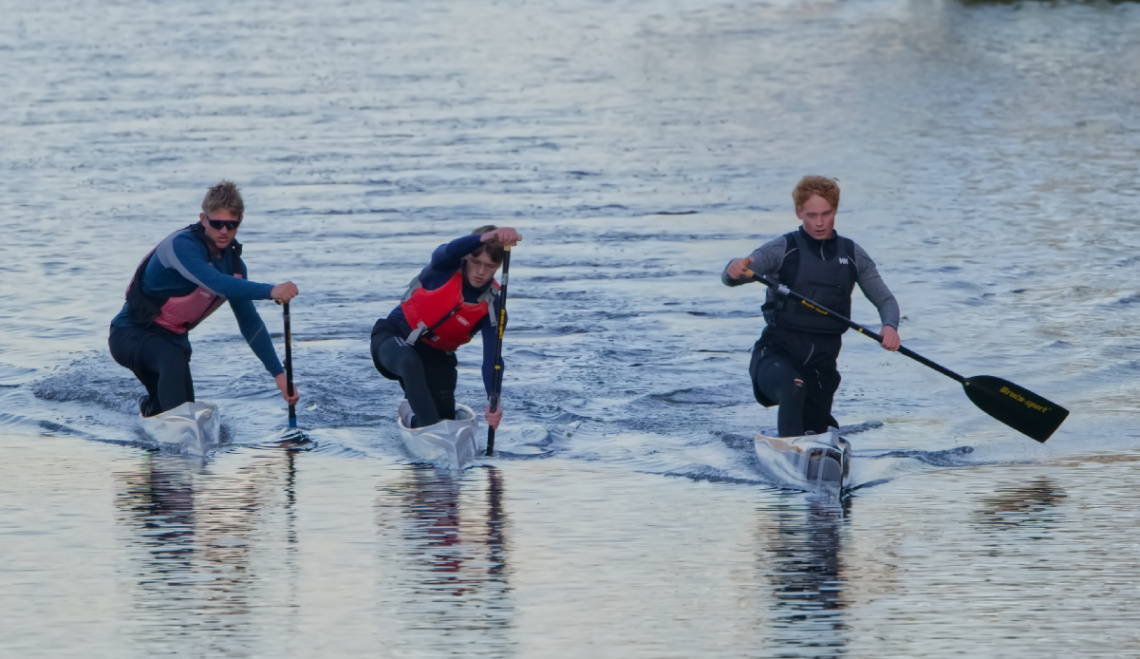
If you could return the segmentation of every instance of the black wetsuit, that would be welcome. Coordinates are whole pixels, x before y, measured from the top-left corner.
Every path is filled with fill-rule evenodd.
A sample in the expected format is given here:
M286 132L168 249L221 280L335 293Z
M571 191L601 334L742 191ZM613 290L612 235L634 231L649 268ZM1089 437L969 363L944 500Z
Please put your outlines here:
M200 224L193 224L165 238L139 267L122 309L111 322L108 344L113 360L133 372L148 392L140 402L140 412L146 416L158 414L195 399L190 363L192 351L188 333L177 334L154 322L159 310L170 298L193 294L196 288L204 288L224 297L232 308L243 336L273 377L284 371L265 326L252 301L270 298L273 285L248 281L248 269L241 258L241 245L236 240L218 257L213 256Z
M834 395L841 381L837 366L845 325L798 305L787 304L770 290L763 311L768 324L754 347L749 369L755 398L764 406L779 405L777 425L781 437L801 436L807 431L821 433L838 423L831 414ZM767 243L753 252L751 269L758 274L772 275L793 290L838 313L850 318L850 298L854 285L858 284L879 311L882 324L898 328L899 315L897 303L879 276L874 263L861 247L836 234L824 241L812 239L802 228ZM721 279L729 286L744 284L747 280L731 280L725 272Z

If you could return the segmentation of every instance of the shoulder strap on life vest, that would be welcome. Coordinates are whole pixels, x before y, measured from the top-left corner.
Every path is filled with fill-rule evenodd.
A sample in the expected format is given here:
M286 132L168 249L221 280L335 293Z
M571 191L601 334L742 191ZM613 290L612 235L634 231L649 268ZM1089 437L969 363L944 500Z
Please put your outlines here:
M779 281L789 286L794 281L799 268L800 259L799 242L798 237L801 231L797 229L784 235L786 243L784 258L778 273ZM851 239L841 236L837 236L839 243L836 247L839 255L849 257L848 264L852 271L852 277L857 278L858 271L854 243Z
M126 292L128 315L131 322L142 325L151 325L161 313L163 305L169 300L169 296L154 296L146 293L143 286L143 280L147 266L154 256L155 250L152 249L144 258L137 268ZM241 275L241 261L242 245L235 240L227 250L230 254L232 272L236 275ZM208 259L211 258L210 246L205 235L205 228L199 223L193 223L183 229L199 240L206 249Z

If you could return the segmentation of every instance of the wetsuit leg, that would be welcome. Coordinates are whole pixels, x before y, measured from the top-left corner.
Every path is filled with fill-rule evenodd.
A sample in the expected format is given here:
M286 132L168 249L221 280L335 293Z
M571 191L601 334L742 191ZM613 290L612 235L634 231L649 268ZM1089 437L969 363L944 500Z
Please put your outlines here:
M437 406L433 390L429 388L425 365L418 350L409 344L401 337L385 333L374 333L371 342L371 351L374 362L380 372L387 377L396 376L415 415L417 427L421 427L438 423L441 419L441 411Z
M792 437L804 435L804 407L807 396L803 377L788 357L778 352L755 353L749 369L755 389L772 401L778 403L778 434L782 437Z
M192 377L189 365L190 355L182 348L157 333L141 327L113 327L108 341L111 353L116 362L132 371L146 389L149 397L149 407L143 414L150 416L170 410L184 403L195 400Z
M841 381L841 377L837 370L834 368L817 370L815 380L808 383L808 395L803 407L803 425L805 430L809 430L819 434L826 432L829 427L838 427L838 423L831 413L834 396Z
M455 419L456 413L455 391L457 386L457 359L454 353L446 353L426 346L418 350L425 369L428 386L441 419Z

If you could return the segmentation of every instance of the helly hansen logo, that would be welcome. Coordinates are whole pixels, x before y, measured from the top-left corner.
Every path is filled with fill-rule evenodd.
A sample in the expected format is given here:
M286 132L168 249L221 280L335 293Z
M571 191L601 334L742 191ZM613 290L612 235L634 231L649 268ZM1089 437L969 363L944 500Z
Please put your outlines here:
M843 265L847 265L848 263L848 258L846 257L839 257L838 262Z

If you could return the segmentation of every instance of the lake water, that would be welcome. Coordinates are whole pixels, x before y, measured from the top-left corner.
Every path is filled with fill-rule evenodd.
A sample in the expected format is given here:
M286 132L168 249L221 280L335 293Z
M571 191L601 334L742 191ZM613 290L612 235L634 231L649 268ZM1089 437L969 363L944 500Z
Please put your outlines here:
M0 655L18 657L916 657L1132 657L1140 653L1135 597L1140 581L1140 267L1140 4L934 1L576 2L108 2L0 0L0 449ZM760 329L761 286L727 289L718 280L725 262L796 226L789 191L806 172L838 177L844 190L836 228L867 248L900 302L904 344L961 374L1002 376L1069 408L1072 416L1043 446L975 409L956 382L854 334L847 336L835 411L855 447L854 494L846 500L777 488L758 465L746 438L775 426L775 414L751 400L748 352ZM165 235L195 219L204 189L225 177L241 185L248 211L240 234L252 280L299 284L291 315L304 444L280 443L285 407L225 308L193 332L196 391L219 405L230 445L204 460L147 451L134 423L141 386L106 353L107 327L138 260ZM399 388L374 372L367 335L437 245L489 222L521 229L511 268L502 449L552 452L546 459L490 459L458 475L410 463L394 424ZM460 402L481 407L477 346L461 351ZM282 353L280 308L258 303ZM855 320L875 324L875 310L856 294Z

